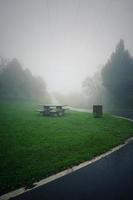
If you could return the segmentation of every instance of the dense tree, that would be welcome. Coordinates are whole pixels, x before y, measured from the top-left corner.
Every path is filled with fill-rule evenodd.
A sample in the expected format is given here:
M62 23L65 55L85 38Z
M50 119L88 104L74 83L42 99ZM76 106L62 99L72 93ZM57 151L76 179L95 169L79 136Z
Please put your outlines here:
M103 68L102 73L102 78L103 84L106 89L108 93L108 101L111 105L113 103L115 107L123 107L121 108L128 107L133 107L133 60L131 56L128 51L129 50L125 50L124 43L123 39L122 41L121 39L120 41L116 47L115 52L113 52L110 58ZM110 101L109 102L109 97L112 100Z
M46 90L46 85L42 78L33 76L29 69L23 69L21 65L17 59L12 59L11 61L5 62L2 58L1 62L0 81L0 98L16 99L34 100L41 99L45 99L48 94Z

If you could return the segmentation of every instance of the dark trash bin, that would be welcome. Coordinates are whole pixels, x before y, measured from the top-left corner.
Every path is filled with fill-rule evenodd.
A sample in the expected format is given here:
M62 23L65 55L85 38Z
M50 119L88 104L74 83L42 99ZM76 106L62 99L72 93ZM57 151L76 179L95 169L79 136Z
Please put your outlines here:
M101 105L93 105L93 115L95 118L99 118L103 116L103 106Z

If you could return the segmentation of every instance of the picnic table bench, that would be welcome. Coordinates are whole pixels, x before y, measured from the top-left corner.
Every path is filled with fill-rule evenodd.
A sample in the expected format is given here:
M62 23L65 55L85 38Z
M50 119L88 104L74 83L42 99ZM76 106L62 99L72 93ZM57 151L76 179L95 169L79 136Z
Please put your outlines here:
M67 105L55 105L49 104L51 105L47 104L49 105L41 105L43 104L37 106L41 107L37 110L37 111L44 116L63 116L66 110L67 110L69 109L65 106Z

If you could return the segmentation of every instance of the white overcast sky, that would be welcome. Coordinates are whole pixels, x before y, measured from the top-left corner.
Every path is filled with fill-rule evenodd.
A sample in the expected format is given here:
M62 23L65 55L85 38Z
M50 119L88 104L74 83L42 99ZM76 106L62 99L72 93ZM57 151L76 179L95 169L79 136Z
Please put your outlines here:
M133 56L133 0L0 0L0 55L9 58L17 57L23 65L31 70L33 74L40 75L45 79L48 89L61 92L63 91L67 92L73 90L77 91L80 87L82 82L88 75L92 75L96 70L97 68L105 63L114 49L120 38L124 38L126 49L127 47Z

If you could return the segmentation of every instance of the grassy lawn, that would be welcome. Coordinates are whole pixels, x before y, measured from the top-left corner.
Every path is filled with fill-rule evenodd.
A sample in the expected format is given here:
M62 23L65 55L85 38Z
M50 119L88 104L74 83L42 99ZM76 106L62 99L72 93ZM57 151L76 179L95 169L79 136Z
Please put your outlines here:
M111 117L109 114L105 114L103 118L93 118L92 114L76 112L70 112L62 117L45 117L39 116L35 111L37 106L29 103L1 103L0 106L0 187L1 193L15 189L20 187L29 185L36 181L69 167L90 159L106 151L119 144L124 142L124 140L133 135L133 123L126 120Z

